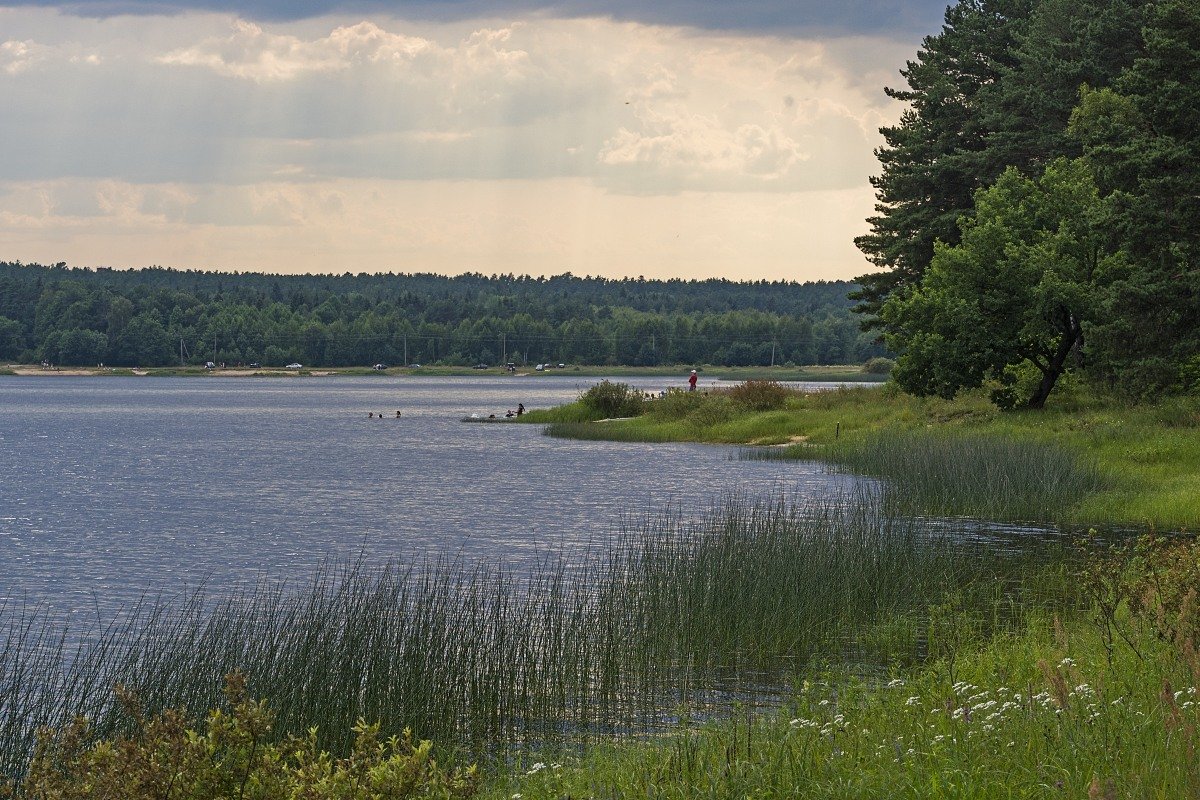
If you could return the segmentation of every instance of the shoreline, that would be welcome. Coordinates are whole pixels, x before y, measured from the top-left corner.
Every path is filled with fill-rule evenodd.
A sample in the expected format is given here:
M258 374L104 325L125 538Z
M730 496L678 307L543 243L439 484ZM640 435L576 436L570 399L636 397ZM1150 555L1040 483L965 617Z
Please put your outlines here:
M694 367L687 365L646 367L581 365L537 371L532 367L523 367L511 374L499 366L485 369L449 366L393 367L383 370L354 366L289 369L281 367L236 367L208 369L201 366L171 367L92 367L70 366L45 368L35 364L0 364L0 377L189 377L222 378L255 377L364 377L390 376L460 377L483 376L506 378L537 378L546 376L599 377L613 378L632 377L684 377ZM864 372L860 365L818 365L803 367L723 367L700 365L695 367L705 378L725 381L770 380L782 382L815 382L868 383L882 381L887 377Z

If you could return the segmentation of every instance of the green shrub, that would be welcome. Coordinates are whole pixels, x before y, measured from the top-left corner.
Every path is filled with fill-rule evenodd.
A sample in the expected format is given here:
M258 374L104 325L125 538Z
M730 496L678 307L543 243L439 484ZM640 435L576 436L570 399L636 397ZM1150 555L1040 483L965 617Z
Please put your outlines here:
M726 396L718 395L705 397L705 401L686 416L687 422L696 428L706 428L725 423L734 417L735 410L733 404Z
M649 412L652 417L662 420L676 420L685 418L694 411L706 401L707 396L699 392L689 391L676 388L668 389L666 394L649 404Z
M317 747L315 727L304 737L290 737L279 744L270 740L274 716L263 701L252 701L247 696L245 678L234 672L226 678L227 709L209 712L202 733L189 727L184 712L170 711L146 718L135 695L118 686L116 692L133 725L134 733L110 740L95 740L84 717L78 718L61 733L42 730L22 793L40 800L91 800L98 797L143 800L177 797L193 800L282 800L289 797L311 800L373 800L377 798L465 798L476 794L476 768L445 770L432 758L432 742L415 740L407 728L402 736L379 741L379 726L360 721L354 728L355 742L348 758L335 758Z
M580 402L605 418L639 416L644 412L645 401L642 392L624 383L618 383L605 380L585 391L580 398Z
M862 372L874 375L889 375L896 364L892 359L884 357L874 357L865 362L862 367Z
M793 392L775 381L769 380L748 380L743 383L728 390L727 395L734 404L742 408L755 412L778 410L784 408L788 398Z

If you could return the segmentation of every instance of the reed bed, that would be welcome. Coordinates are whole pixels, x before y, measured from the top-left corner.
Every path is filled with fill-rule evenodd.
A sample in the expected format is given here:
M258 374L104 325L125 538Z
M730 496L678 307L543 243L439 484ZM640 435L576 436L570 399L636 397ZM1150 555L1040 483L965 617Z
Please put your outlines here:
M996 575L1020 573L1019 559L985 561L865 495L812 505L730 498L697 522L668 513L622 529L611 546L545 559L524 572L448 559L373 567L349 564L323 569L301 588L259 584L217 599L198 593L181 600L147 600L106 626L73 632L45 610L12 605L0 611L0 769L11 778L22 774L38 726L60 727L82 713L102 736L123 726L110 692L117 682L135 689L146 709L183 708L197 715L219 704L224 674L237 668L249 676L251 694L266 699L278 715L279 734L319 727L320 746L344 754L356 719L380 720L387 735L406 728L472 757L605 734L644 731L682 707L705 709L721 698L744 699L753 686L783 688L811 662L862 660L873 637L864 633L906 616L916 619L942 595ZM881 656L920 650L921 626L908 626L909 637Z
M642 426L627 426L619 421L615 423L577 422L556 422L546 425L543 431L544 435L557 438L598 441L636 442L659 443L682 440L678 432L670 428L654 428Z
M1043 442L978 435L889 430L855 440L839 442L821 449L820 458L846 470L886 479L890 500L901 514L964 515L996 520L1025 521L1067 519L1071 509L1090 495L1106 487L1104 476L1095 464L1070 450ZM813 459L812 448L792 447L769 450L746 450L743 457L754 459L790 458Z

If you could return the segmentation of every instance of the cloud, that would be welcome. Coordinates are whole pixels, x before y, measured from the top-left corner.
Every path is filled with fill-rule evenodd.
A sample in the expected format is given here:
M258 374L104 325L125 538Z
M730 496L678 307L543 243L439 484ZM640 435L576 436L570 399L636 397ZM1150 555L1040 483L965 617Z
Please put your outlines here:
M8 113L0 121L7 148L0 152L0 175L11 179L110 178L142 182L219 180L246 183L283 178L510 179L585 176L615 191L672 193L688 189L824 189L865 183L879 125L890 120L881 110L882 87L861 85L862 71L879 71L898 49L875 39L842 44L840 51L806 40L720 36L597 19L476 22L468 26L420 26L398 20L314 21L288 27L230 19L172 18L157 19L152 37L143 18L116 18L75 25L67 34L9 40L0 95ZM863 157L853 171L826 170L831 149L852 149ZM41 11L46 32L57 19Z
M524 16L431 22L375 14L275 21L208 13L84 18L49 10L0 8L0 141L0 256L30 260L248 268L318 267L330 259L357 260L346 268L530 271L624 274L733 274L751 264L775 277L809 257L810 275L847 277L865 266L850 242L871 210L878 127L895 121L901 111L881 90L916 46L889 36L807 37L718 32L597 17Z
M414 62L426 55L437 62L438 48L427 40L390 33L367 21L334 29L328 36L312 40L304 40L294 35L270 34L256 23L234 20L232 33L228 37L207 39L193 46L174 50L156 58L161 64L203 67L221 75L258 81L283 81L295 79L307 73L343 71L367 64L385 64L394 68L411 68Z
M871 205L870 193L842 190L783 195L765 192L722 193L684 192L669 197L614 194L583 178L475 183L466 194L458 181L412 181L348 180L232 186L213 184L180 186L68 180L16 184L0 182L0 251L9 259L82 265L133 266L157 264L182 268L267 270L273 272L412 271L556 274L569 270L576 274L765 279L835 279L859 274L867 266L846 235L860 232Z
M564 18L599 17L650 24L785 35L864 35L903 32L916 35L936 31L946 7L946 0L846 0L832 5L822 0L739 0L735 2L697 2L693 0L658 0L649 4L643 0L399 0L204 0L16 0L12 5L54 8L69 14L102 18L134 14L154 15L200 11L230 13L253 20L297 20L334 15L395 15L412 19L444 22L488 17L533 15Z

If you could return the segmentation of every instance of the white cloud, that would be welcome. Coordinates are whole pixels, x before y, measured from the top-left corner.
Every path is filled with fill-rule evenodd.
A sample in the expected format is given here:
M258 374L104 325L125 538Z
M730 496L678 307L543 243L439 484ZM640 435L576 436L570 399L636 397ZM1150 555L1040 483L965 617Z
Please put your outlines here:
M256 23L234 19L232 34L223 38L208 38L192 46L173 50L156 58L161 64L204 67L220 75L257 81L284 81L297 79L305 74L347 70L366 64L384 64L404 69L426 55L437 57L439 48L428 40L391 33L368 21L335 28L327 37L305 40L293 35L268 33Z
M308 263L326 242L335 253L366 253L378 268L400 268L382 254L404 253L411 268L427 268L414 248L425 247L435 268L527 270L655 273L655 260L733 270L751 253L768 270L766 249L800 246L776 208L803 214L790 224L814 241L841 241L817 248L840 258L844 276L864 266L849 241L870 212L877 128L900 114L881 91L912 46L881 39L807 40L774 36L723 35L595 18L493 20L421 25L381 15L367 20L328 17L289 23L254 23L217 14L79 19L40 9L0 9L0 26L10 38L0 44L0 185L0 217L9 246L42 236L73 243L57 260L120 264L139 240L148 254L124 263L169 262L153 252L153 240L187 265L255 266L284 262ZM596 214L564 218L560 212L563 188ZM509 189L533 193L526 214L498 213L519 203ZM707 224L678 231L683 208ZM701 252L674 244L676 232L705 245ZM825 209L854 207L853 215L837 223ZM437 192L438 203L421 204L416 189ZM81 242L112 256L87 258ZM1 257L42 258L23 249ZM105 231L125 244L103 246Z
M15 75L28 69L35 64L45 56L47 48L32 41L8 40L0 43L0 71L11 75Z

